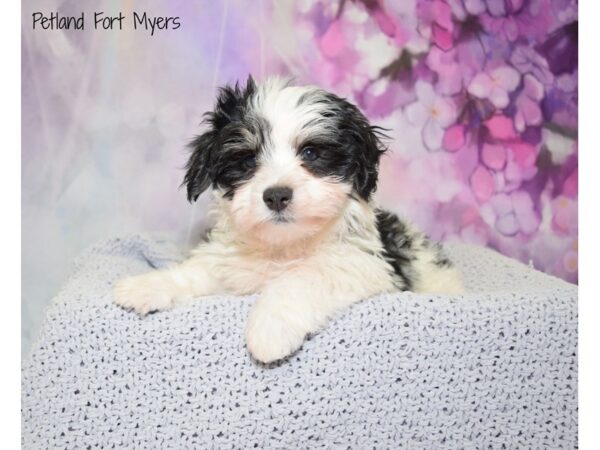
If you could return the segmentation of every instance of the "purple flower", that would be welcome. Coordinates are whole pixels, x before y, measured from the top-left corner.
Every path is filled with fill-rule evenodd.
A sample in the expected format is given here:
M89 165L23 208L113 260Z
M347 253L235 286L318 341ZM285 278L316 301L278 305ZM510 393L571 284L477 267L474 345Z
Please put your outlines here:
M553 215L552 224L554 230L561 234L567 234L576 233L578 225L577 222L577 201L562 195L560 195L551 202L551 207Z
M577 92L566 92L557 88L551 88L546 90L546 94L541 104L544 115L544 119L558 125L573 129L577 128L578 117Z
M510 60L511 64L522 74L531 73L535 78L546 86L552 84L554 77L545 58L535 51L532 47L524 45L518 45L513 51Z
M441 94L448 95L453 95L459 93L463 87L463 76L465 71L463 66L459 65L456 61L456 50L446 52L437 47L433 47L427 56L426 62L429 67L438 74L438 81L436 87Z
M509 93L515 90L519 83L520 77L519 73L513 68L509 66L502 66L488 72L481 72L475 76L469 85L468 90L474 96L481 99L489 99L496 108L505 108L509 103Z
M493 196L487 204L482 207L484 217L488 222L492 222L494 227L502 234L506 236L513 236L520 232L529 235L533 234L539 227L541 220L540 214L536 210L533 200L527 192L521 191L516 191L510 194L501 193Z
M536 126L541 124L543 118L540 103L544 96L544 86L532 75L528 74L523 77L524 83L523 89L517 98L515 104L517 111L514 118L515 127L518 132L523 132L527 126Z
M465 146L466 141L465 130L465 126L460 124L455 124L446 129L444 134L443 141L443 148L448 151L453 152L457 151L461 149Z
M415 90L417 97L417 101L409 105L405 109L405 113L408 121L412 124L416 126L422 127L423 142L428 149L433 151L441 148L444 135L444 130L454 122L456 115L456 109L454 104L448 99L438 95L431 84L418 80L415 86Z
M465 21L469 15L476 16L481 14L486 11L486 5L484 0L448 0L448 4L449 4L452 10L453 15L460 21Z
M498 36L503 37L509 42L515 42L518 38L523 36L529 39L540 39L544 37L556 21L553 11L553 5L549 0L507 1L492 0L495 6L491 7L492 3L488 2L488 14L481 15L480 21L488 32Z
M422 2L417 3L417 7L418 17L422 20L419 29L424 38L430 37L433 44L444 50L450 50L454 45L454 40L453 36L454 24L452 20L452 12L451 8L445 1L437 0Z
M504 16L510 14L516 14L520 12L527 0L485 0L486 5L488 13L493 16L496 17Z
M476 199L481 202L484 202L490 199L494 192L494 178L492 172L482 165L479 165L473 172L470 178L470 183L472 191Z

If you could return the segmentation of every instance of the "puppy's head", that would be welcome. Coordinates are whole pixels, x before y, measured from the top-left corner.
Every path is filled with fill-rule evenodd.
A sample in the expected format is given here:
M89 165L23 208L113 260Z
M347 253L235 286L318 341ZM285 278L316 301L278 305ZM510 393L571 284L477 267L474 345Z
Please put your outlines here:
M368 200L376 187L379 158L384 150L379 138L380 134L354 105L341 98L317 88L292 86L278 78L271 78L258 86L250 77L244 89L238 86L221 88L214 111L206 114L208 130L191 143L192 153L186 168L184 183L187 187L188 200L192 201L211 186L238 232L267 244L281 245L316 234L342 214L350 196Z

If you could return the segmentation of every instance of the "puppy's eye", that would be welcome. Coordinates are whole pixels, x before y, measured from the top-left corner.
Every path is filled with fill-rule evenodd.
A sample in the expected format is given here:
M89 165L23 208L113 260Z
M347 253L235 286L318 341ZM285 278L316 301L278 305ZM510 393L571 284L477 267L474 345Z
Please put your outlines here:
M303 161L312 161L316 160L319 156L318 150L316 148L312 147L305 147L300 151L300 156Z
M250 156L246 156L242 161L243 166L248 169L252 169L252 168L256 167L256 156L254 155L248 155Z

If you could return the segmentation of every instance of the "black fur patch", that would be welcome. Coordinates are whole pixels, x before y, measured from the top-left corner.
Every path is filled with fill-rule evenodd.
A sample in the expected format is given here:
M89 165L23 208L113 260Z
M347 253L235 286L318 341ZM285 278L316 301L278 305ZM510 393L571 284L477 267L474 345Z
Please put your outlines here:
M396 275L400 278L402 290L411 290L414 283L416 274L412 266L412 262L415 258L414 249L414 237L409 234L405 224L394 214L384 210L378 209L375 211L376 217L376 224L384 250L384 257L393 268Z
M326 132L316 134L298 146L298 151L307 146L317 148L320 158L303 164L309 171L317 176L332 176L352 184L354 191L362 198L367 200L375 190L377 185L379 160L386 149L381 140L386 137L380 127L372 126L358 108L346 100L333 94L321 91L311 94L305 94L300 100L299 104L306 102L322 103L323 109L321 116L326 119ZM314 124L309 123L304 126L309 127Z
M435 265L442 268L447 268L452 267L452 263L444 253L442 248L440 244L436 242L435 246L437 251L436 258L434 262Z
M253 176L257 166L248 163L252 158L257 156L270 132L269 125L263 118L254 115L248 103L256 91L256 85L250 76L244 89L237 84L233 87L221 87L214 111L206 114L204 123L209 126L209 130L196 138L190 143L192 154L186 166L187 171L183 182L187 187L188 201L196 200L200 194L210 186L224 188L226 197L231 198L236 187Z
M432 250L435 255L434 264L439 267L446 268L452 267L452 263L446 256L441 245L437 243L432 243L428 237L418 230L410 230L395 214L378 208L375 212L376 216L376 224L384 250L384 257L393 268L395 273L402 282L399 287L404 290L412 290L417 280L418 274L412 263L416 259L418 250Z

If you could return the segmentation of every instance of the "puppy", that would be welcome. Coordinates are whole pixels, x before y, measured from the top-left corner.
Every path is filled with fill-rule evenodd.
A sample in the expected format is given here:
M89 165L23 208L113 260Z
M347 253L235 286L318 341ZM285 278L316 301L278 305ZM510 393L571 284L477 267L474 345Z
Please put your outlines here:
M258 293L259 297L248 317L245 334L248 349L257 360L266 363L286 357L299 348L308 334L318 331L334 315L356 302L379 293L402 291L457 293L462 290L461 277L437 244L393 214L376 207L371 198L377 184L379 159L384 152L380 129L371 125L356 107L344 99L315 87L293 86L279 78L271 78L257 85L250 76L245 87L225 87L221 89L214 111L206 114L207 129L190 144L192 150L184 180L190 202L211 186L215 199L216 224L187 260L173 268L124 279L116 285L115 300L117 304L143 315L151 311L169 309L181 300L219 294L245 295Z

